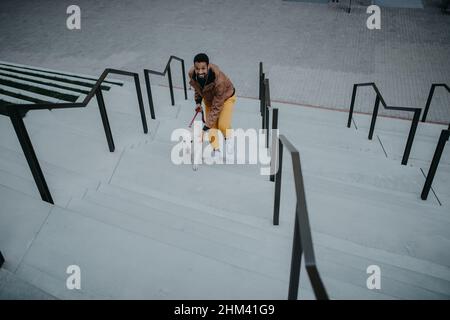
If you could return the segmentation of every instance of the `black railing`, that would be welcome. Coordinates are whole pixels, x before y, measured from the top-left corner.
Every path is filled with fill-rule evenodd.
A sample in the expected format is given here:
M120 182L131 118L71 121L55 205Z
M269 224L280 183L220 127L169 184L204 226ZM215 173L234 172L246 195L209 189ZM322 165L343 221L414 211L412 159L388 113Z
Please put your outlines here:
M299 282L300 278L301 258L304 252L305 265L307 273L316 298L319 299L328 299L328 295L320 277L316 264L308 215L300 158L298 151L284 135L279 135L278 150L272 150L272 157L278 164L278 168L275 179L275 193L273 219L273 225L279 225L280 196L281 190L282 167L283 157L283 146L285 146L291 154L296 194L296 200L295 219L291 265L288 298L290 300L296 300L298 295Z
M407 141L403 155L402 160L402 165L406 165L408 161L414 139L417 128L420 118L421 108L400 107L388 106L382 96L375 83L361 83L359 84L354 84L353 88L348 120L347 127L350 128L353 114L356 95L358 87L371 86L374 90L376 94L375 105L374 105L368 139L372 140L375 124L377 119L379 106L380 102L386 110L392 110L401 111L414 112L414 114Z
M269 124L270 110L275 111L271 107L270 90L269 79L265 78L264 73L261 73L262 69L262 64L260 61L260 111L262 122L261 128L266 131L266 148L270 147L269 146ZM277 116L275 127L278 128L278 118Z
M432 85L430 89L423 115L422 116L422 120L420 121L425 122L427 117L427 116L435 90L436 87L444 87L450 94L450 89L448 85L440 83L432 84Z
M263 109L264 97L264 83L265 75L263 71L263 64L261 61L259 64L259 91L260 109L260 115L263 116L263 112L264 108Z
M263 65L261 61L259 64L259 88L260 110L260 114L262 118L262 129L266 131L266 148L270 147L269 146L269 133L272 140L271 151L275 146L277 137L273 135L274 131L278 129L278 109L271 106L270 92L270 88L269 79L265 79L265 75L263 72ZM272 127L269 131L269 126L270 110L272 113ZM274 174L270 174L270 181L274 182ZM271 159L271 168L273 168L273 162Z
M275 132L278 132L278 109L276 108L272 108L272 124L271 137L272 141L271 150L274 150L276 147L276 143L278 138L278 134L275 135ZM272 172L275 172L275 160L274 162L272 158L271 160L271 164ZM274 182L275 180L275 175L274 173L270 175L270 181Z
M264 79L264 106L262 120L262 128L266 130L266 148L270 147L269 146L269 111L271 107L270 90L269 83L269 79Z
M449 139L450 133L450 123L447 130L442 130L440 136L430 167L428 172L424 186L422 190L421 197L422 200L426 200L432 185L434 177L438 167L443 151L446 143Z
M186 82L185 65L184 60L175 56L170 56L168 61L163 72L156 71L154 70L144 69L144 74L146 85L149 103L151 111L151 115L152 119L155 119L154 110L154 106L151 89L150 80L150 74L158 75L160 76L164 76L168 73L168 79L172 106L175 105L172 76L170 64L172 60L177 60L181 62L183 82L184 90L185 100L187 100L187 89Z
M40 166L31 141L22 118L28 111L32 110L76 108L86 107L95 94L96 96L109 149L110 152L114 152L115 148L110 126L101 89L101 84L110 73L128 76L132 76L134 78L142 124L144 133L148 132L147 124L138 74L126 71L108 68L104 70L100 77L82 102L78 103L51 103L29 104L13 104L0 106L0 115L9 116L29 166L38 189L41 196L42 200L54 204L44 176Z
M263 66L261 61L260 64L260 78L259 85L260 111L262 122L261 126L263 130L269 130L269 111L271 106L270 91L269 79L265 78L265 74L263 71ZM269 142L269 135L266 135L266 148L268 148Z
M5 262L5 260L0 250L0 269L2 267L4 262Z

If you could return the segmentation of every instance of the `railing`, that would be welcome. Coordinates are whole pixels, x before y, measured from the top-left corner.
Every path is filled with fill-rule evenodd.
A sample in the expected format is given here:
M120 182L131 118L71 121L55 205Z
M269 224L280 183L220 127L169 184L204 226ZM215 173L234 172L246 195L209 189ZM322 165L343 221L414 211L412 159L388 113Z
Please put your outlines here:
M263 109L264 93L264 83L265 75L263 71L263 64L261 61L259 64L259 91L260 109L260 114L262 117L264 108Z
M0 106L0 115L9 116L27 161L38 189L40 193L42 200L52 204L54 203L34 150L29 136L22 118L28 111L32 110L76 108L86 107L95 94L96 96L103 125L110 152L114 152L115 148L110 126L101 89L101 84L110 73L128 76L132 76L134 78L142 124L144 133L148 132L147 124L138 74L126 71L108 68L104 70L100 77L85 98L82 103L51 103L29 104L15 104Z
M272 108L272 126L271 135L272 141L271 150L274 150L276 147L277 138L274 134L274 132L278 132L278 109L276 108ZM271 172L274 172L275 164L275 160L274 162L272 158L271 161L271 168L274 170ZM271 174L270 177L270 181L274 182L275 180L275 174Z
M283 146L286 146L291 155L295 185L296 195L296 205L292 255L288 296L288 300L296 300L298 295L301 261L302 254L304 254L306 270L309 277L316 299L328 299L328 295L320 277L316 264L308 215L299 152L283 134L279 136L278 150L272 150L272 157L278 164L278 170L276 174L275 187L275 194L273 220L273 225L279 225L279 218L280 200L282 172L283 152Z
M262 124L261 126L263 130L268 130L269 124L269 109L271 105L270 92L269 79L265 78L265 75L263 71L263 66L261 61L260 64L259 88L260 108L260 112L262 120ZM266 135L266 147L268 147L269 141L269 137L270 136Z
M276 137L273 136L273 132L278 129L278 108L271 108L270 90L269 79L265 79L265 75L263 72L263 65L261 61L259 64L259 90L260 108L260 112L262 119L262 129L266 131L266 148L270 147L269 146L269 133L272 139L271 150L275 147L276 141ZM269 123L270 111L272 111L272 130L269 130ZM274 182L274 174L270 174L270 181ZM271 159L271 166L273 169L273 162Z
M432 84L432 85L430 89L423 115L422 116L422 120L420 121L425 122L427 117L427 116L432 99L434 95L435 89L437 87L444 87L450 94L450 87L445 84L440 83Z
M1 268L5 260L0 250L0 268Z
M270 91L269 83L269 79L264 79L264 95L263 93L264 99L264 103L263 101L264 106L262 120L262 129L266 129L266 148L268 148L269 144L269 132L270 134L269 127L269 111L271 106Z
M406 165L408 161L414 139L416 131L420 118L421 109L419 108L400 107L388 106L385 102L382 96L375 83L361 83L359 84L354 84L353 89L347 127L350 128L353 114L356 95L358 87L368 86L372 86L376 94L376 98L368 137L369 140L372 140L374 130L376 121L378 115L378 111L380 102L386 110L392 110L401 111L414 112L414 114L407 141L403 155L402 160L402 165Z
M439 164L441 156L443 152L446 143L449 139L450 135L450 123L447 130L442 130L440 136L431 164L429 169L423 189L421 195L421 200L426 200L432 185L433 180Z
M151 111L151 115L152 119L155 119L154 110L154 106L151 89L150 82L150 74L158 75L160 76L164 76L168 73L168 79L172 106L175 105L173 86L171 69L170 64L172 60L177 60L181 62L182 70L183 83L184 87L185 100L187 100L187 89L186 82L185 67L184 60L175 56L170 56L170 57L163 72L156 71L154 70L144 69L144 74L146 85L149 103Z

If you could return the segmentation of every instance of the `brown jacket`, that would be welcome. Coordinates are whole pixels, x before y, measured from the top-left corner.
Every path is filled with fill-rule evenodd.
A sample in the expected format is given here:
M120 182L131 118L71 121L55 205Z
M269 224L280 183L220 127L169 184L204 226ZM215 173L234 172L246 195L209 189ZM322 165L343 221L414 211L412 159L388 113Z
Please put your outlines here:
M202 97L206 104L210 106L210 110L205 120L206 127L212 128L214 127L222 110L225 100L231 97L234 92L234 86L228 77L221 71L217 65L209 63L209 67L212 72L208 77L208 81L202 90L200 85L196 80L196 75L193 66L189 71L189 83L195 90L195 100L199 102ZM211 75L213 79L210 78Z

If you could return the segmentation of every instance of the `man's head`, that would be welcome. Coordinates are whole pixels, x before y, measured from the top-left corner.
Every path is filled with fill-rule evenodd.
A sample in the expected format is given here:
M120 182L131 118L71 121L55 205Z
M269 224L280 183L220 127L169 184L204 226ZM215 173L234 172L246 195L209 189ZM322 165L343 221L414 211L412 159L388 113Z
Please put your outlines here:
M208 70L209 60L208 56L204 53L198 53L194 58L194 66L195 72L199 78L204 78L207 76Z

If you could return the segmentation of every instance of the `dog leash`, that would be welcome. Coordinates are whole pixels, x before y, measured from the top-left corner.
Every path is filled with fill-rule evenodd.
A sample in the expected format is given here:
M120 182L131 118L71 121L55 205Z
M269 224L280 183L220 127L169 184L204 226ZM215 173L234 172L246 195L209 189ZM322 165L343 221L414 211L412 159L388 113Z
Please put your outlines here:
M194 121L200 111L201 110L197 110L194 116L189 125L189 128L191 128ZM202 109L201 111L202 116L202 120L203 124L205 122L204 119L204 114Z

